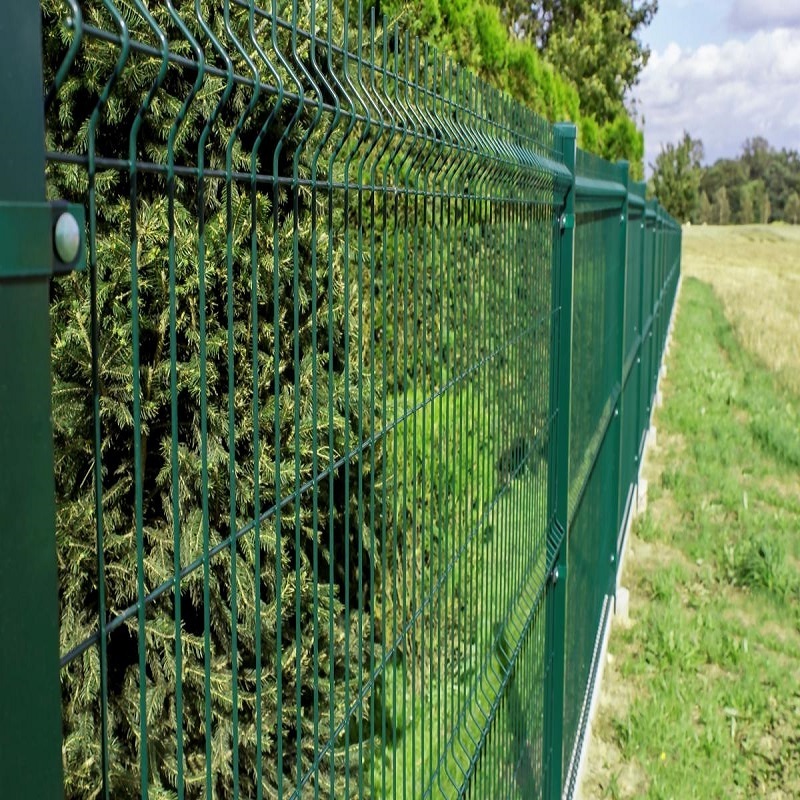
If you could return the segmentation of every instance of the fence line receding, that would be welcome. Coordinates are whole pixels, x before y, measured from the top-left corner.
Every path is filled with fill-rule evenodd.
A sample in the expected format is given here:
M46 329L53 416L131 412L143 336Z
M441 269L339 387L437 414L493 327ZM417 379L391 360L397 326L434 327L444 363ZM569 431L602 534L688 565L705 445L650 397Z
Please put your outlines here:
M49 293L52 396L53 461L45 450L33 467L56 476L55 552L58 568L61 716L37 722L62 731L62 751L10 786L63 779L66 797L559 798L574 780L601 635L611 599L680 270L680 228L627 172L575 147L575 127L549 123L356 3L103 0L24 0L15 14L36 32L41 7L42 52L20 52L13 24L0 27L0 45L43 73L44 145L15 177L22 182L44 161L47 196L83 207L86 269L53 280ZM7 530L27 498L6 496L0 518ZM0 269L0 301L17 303L19 285ZM36 356L24 346L3 344L3 364ZM46 649L55 634L44 623L27 632ZM13 588L44 575L4 570ZM12 105L37 120L36 99ZM21 199L0 185L0 207ZM11 716L31 714L23 697ZM3 601L0 622L16 611Z

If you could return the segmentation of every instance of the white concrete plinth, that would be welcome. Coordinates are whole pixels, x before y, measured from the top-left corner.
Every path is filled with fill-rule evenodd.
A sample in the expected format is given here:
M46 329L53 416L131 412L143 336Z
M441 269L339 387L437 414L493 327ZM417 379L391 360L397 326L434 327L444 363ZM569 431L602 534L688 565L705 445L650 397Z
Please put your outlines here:
M630 623L629 610L629 590L625 587L621 586L617 588L615 603L615 610L614 612L615 622L625 627L629 627Z
M663 397L662 390L658 389L655 396L655 407L658 408L662 407L663 403Z
M648 483L646 479L640 478L637 485L636 510L637 516L645 513L647 506Z
M647 446L651 448L657 448L657 431L656 426L651 425L648 434L648 439Z

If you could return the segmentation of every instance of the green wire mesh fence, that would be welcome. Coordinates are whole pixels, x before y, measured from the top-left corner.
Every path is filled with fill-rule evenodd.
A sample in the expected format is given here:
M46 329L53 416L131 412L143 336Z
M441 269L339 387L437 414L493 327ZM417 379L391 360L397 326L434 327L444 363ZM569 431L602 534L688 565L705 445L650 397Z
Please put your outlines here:
M598 637L615 587L616 565L679 275L680 229L618 166L577 151L570 136L354 3L212 0L42 0L47 193L86 207L88 271L52 283L51 310L64 783L66 797L326 797L559 797L572 778L594 672Z

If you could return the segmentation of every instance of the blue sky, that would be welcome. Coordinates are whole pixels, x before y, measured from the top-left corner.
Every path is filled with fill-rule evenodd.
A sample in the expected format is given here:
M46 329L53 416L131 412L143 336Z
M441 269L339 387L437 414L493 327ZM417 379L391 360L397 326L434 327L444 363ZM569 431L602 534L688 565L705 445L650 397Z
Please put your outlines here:
M738 155L745 138L762 135L774 146L800 150L800 0L659 0L659 11L642 38L652 49L651 59L632 94L645 129L645 164L651 164L664 144L678 141L684 129L703 141L707 162Z

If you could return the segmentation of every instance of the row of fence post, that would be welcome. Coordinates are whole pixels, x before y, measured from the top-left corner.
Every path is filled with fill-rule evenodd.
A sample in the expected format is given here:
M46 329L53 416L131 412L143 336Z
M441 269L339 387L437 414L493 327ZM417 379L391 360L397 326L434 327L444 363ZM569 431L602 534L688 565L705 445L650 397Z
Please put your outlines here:
M575 235L582 222L581 208L576 209L576 196L602 204L603 213L618 212L620 262L608 270L605 315L619 314L619 337L613 353L597 354L610 356L614 372L613 407L602 441L596 444L590 474L598 467L606 436L613 451L613 492L603 499L594 524L601 527L602 551L593 570L609 610L615 594L625 534L632 511L640 469L680 267L680 229L655 200L645 201L645 183L631 181L628 161L608 166L609 182L582 175L576 161L576 128L566 123L555 127L556 140L563 162L572 175L572 184L565 194L555 233L553 268L553 308L558 311L553 340L550 399L557 421L551 452L548 519L555 520L549 541L550 570L546 599L546 668L543 779L543 796L549 800L560 798L574 781L585 722L582 718L573 754L565 752L565 703L576 703L589 694L598 664L593 663L588 686L570 686L567 672L569 627L582 610L568 611L568 584L572 527L586 487L570 507L571 454L573 352L576 252ZM606 619L600 614L596 637L602 637ZM588 714L588 702L581 713Z

